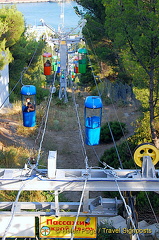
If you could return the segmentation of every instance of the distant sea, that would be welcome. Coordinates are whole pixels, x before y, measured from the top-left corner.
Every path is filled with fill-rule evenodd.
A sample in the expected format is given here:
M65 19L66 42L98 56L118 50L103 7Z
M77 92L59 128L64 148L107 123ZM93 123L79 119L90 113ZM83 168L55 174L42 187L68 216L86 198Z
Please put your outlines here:
M65 2L63 6L61 3L52 2L48 2L28 3L17 3L15 4L18 10L21 11L24 17L26 24L26 26L30 26L37 25L35 26L41 25L40 19L44 19L45 23L54 28L57 30L59 26L63 23L66 30L68 27L68 29L73 28L77 26L80 19L76 14L73 8L74 6L78 6L76 2L72 1L68 2ZM6 5L4 4L0 4L0 8L3 8L1 7ZM62 14L63 12L64 14L64 18L61 18ZM7 4L7 6L8 6L12 4Z

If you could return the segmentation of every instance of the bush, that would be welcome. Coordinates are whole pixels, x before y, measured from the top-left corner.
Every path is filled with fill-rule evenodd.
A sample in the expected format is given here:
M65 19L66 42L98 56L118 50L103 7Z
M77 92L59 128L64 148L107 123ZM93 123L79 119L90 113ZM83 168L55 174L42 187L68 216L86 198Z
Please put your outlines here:
M45 98L46 97L50 96L49 95L49 91L50 90L46 89L40 87L37 87L37 92L36 96L37 104L40 104Z
M4 168L4 167L6 168L11 167L9 168L15 167L24 166L24 164L27 160L29 157L30 153L28 149L24 149L23 147L19 147L19 148L12 146L7 146L9 147L5 147L5 149L0 150L0 167Z
M143 115L143 117L140 117L136 122L136 126L137 126L135 130L135 132L133 136L131 136L131 141L135 143L137 145L141 145L139 144L150 142L150 143L152 142L152 138L150 129L149 120L149 113L147 112L146 111ZM155 119L154 124L156 127L156 121ZM158 130L157 127L156 130Z
M120 164L119 160L121 161L123 168L129 169L134 168L134 164L135 164L132 158L134 150L136 146L136 145L129 141L124 141L123 143L117 146L118 154L114 147L107 150L104 153L100 160L102 161L100 162L104 162L112 167L117 169L117 168L121 167ZM120 156L120 160L119 158L118 156Z
M121 123L116 121L112 122L109 122L109 126L108 123L104 124L101 128L101 132L100 136L101 142L106 143L112 142L113 141L111 133L111 131L115 140L118 140L124 135L122 134L126 132L126 125L125 123ZM109 127L110 125L110 129Z

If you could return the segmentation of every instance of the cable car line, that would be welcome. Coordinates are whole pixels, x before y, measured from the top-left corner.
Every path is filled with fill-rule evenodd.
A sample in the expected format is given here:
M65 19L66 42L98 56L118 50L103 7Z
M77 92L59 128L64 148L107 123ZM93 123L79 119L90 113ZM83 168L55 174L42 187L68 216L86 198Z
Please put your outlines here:
M125 205L125 209L126 209L128 217L130 218L130 221L131 221L132 225L134 227L134 229L136 229L136 227L133 221L133 219L132 219L132 212L131 212L131 209L129 205L125 205L127 203L125 202L124 206ZM120 164L121 168L123 168L123 166L122 166L122 162L121 162L119 154L118 154L118 159L119 159ZM124 197L123 196L119 188L119 192L123 200L125 201ZM113 133L112 136L114 140ZM140 239L138 235L137 238ZM110 128L110 132L112 132ZM118 153L118 150L117 150L117 153ZM119 184L118 187L119 187ZM118 183L116 182L116 183ZM116 144L115 144L116 145ZM108 167L108 166L107 166Z
M107 121L110 133L113 141L114 145L117 155L120 165L121 169L123 169L122 161L121 160L118 150L115 140L113 135L109 121ZM103 162L102 164L104 165ZM100 95L102 95L101 93ZM99 89L98 88L98 90L99 90ZM107 116L107 115L106 114L106 116ZM121 125L121 124L120 123L120 125ZM99 159L98 158L98 160L99 160Z
M46 113L45 124L44 122L44 127L41 139L39 148L38 153L37 159L36 166L37 167L39 163L40 157L42 147L43 139L44 141L44 136L46 131L46 127L48 119L49 111L52 98L52 93L50 93L50 96L48 101L48 105Z
M136 228L131 216L131 211L129 210L131 210L129 206L127 205L125 205L126 210L128 215L129 216L133 226L134 226L134 229L136 229ZM119 186L116 180L116 183L118 187L118 189L124 203L126 204L124 197L123 197L119 188ZM121 168L123 168L123 167L119 154L117 150L118 156L118 157L120 164ZM73 229L73 231L76 225L76 222L78 218L78 215L80 214L77 214L75 223ZM113 134L111 130L111 127L110 130L113 140L114 139ZM70 239L72 240L73 238L73 233L72 231L72 235ZM138 235L137 234L138 240L140 239ZM82 195L81 198L82 200ZM81 132L82 134L82 131ZM80 207L79 208L80 210Z
M131 211L127 211L129 210L127 209L131 210L130 207L128 208L128 204L127 206L124 198L119 188L119 186L117 182L117 179L115 179L116 183L118 187L118 190L123 201L125 206L125 208L129 217L133 227L136 229L135 225L131 216L132 216L132 215ZM114 138L109 122L108 121L108 126L111 134L115 149L116 149L116 151L120 165L120 166L123 170L123 168L122 162L116 145ZM98 90L98 94L101 96L100 92L99 91L97 83L96 85L96 80L95 82L96 86ZM138 235L137 234L137 238L140 239ZM116 175L115 171L114 174ZM91 68L92 70L92 67Z
M7 232L8 234L9 229L11 226L11 224L13 220L15 214L18 201L18 200L23 189L25 185L24 183L19 190L15 201L13 205L12 206L12 210L11 211L12 213L11 218L6 228L3 237L2 235L2 240L5 240L6 238Z
M39 129L37 137L35 140L35 145L39 137L42 127L43 123L44 125L44 127L41 139L39 148L38 152L37 161L36 168L38 165L38 161L39 163L40 156L42 145L43 142L46 129L46 127L48 119L49 112L50 106L52 99L53 93L54 92L50 91L50 95L48 99L47 105L46 106L46 110L42 119L42 122ZM54 86L54 85L56 77L56 72L54 75L53 81L50 87L51 87L51 90ZM45 121L44 123L44 119L45 117Z
M132 217L132 213L129 211L128 211L126 206L128 205L125 205L126 203L124 197L123 197L121 192L119 188L119 191L119 192L122 198L125 206L125 208L127 212L133 227L134 227L135 230L136 228L136 227L133 221ZM117 155L118 155L118 159L120 163L121 168L123 168L123 167L120 157L119 153L117 149L117 148L113 135L109 122L108 121L108 125L113 141L116 151ZM150 200L148 195L146 191L145 192L146 196L148 200L150 207L155 218L157 223L158 223L158 221L155 213ZM132 153L127 140L126 138L123 130L121 124L120 124L123 134L124 138L125 136L127 146L132 157ZM111 101L115 110L115 112L119 123L119 120L116 109L115 108L113 102L111 98L111 95L110 97ZM140 239L138 235L137 233L137 238ZM135 165L136 168L136 163L134 163ZM130 210L132 209L128 206L130 208ZM117 179L116 182L117 184ZM133 208L132 210L134 211ZM119 187L119 185L117 186ZM94 51L94 48L93 49ZM96 85L96 82L95 83Z
M109 129L113 142L117 155L120 165L121 169L123 169L123 165L118 151L115 140L113 134L112 129L111 131L111 127L109 121L107 121ZM128 207L131 211L131 209L128 205L125 205L125 200L121 192L122 191L119 191L120 195L122 198L123 201L124 199L124 203L128 218L130 218L130 220L132 224L133 228L134 226L136 230L136 227L133 221L132 216L132 212L128 211ZM120 190L119 188L119 184L118 186L117 181L116 179L116 185L117 183L118 189L119 190ZM140 239L138 235L137 234L137 238ZM132 209L133 213L134 211L134 209Z
M75 98L74 88L72 88L72 96L74 104L77 120L79 128L79 132L82 144L84 155L85 153L85 157L86 171L88 168L88 158L86 154L86 149L84 143L83 137L82 130L81 126L78 112L77 105ZM81 196L80 203L78 209L78 210L74 224L72 229L71 236L70 240L73 240L74 238L74 234L73 232L76 226L78 219L80 211L82 205L82 201L84 196L84 192L86 187L87 179L87 177L86 177L83 189Z
M114 144L114 148L115 147L118 158L120 165L121 168L123 168L122 162L117 148L113 134L112 129L111 131L111 127L109 121L107 121L110 133ZM93 69L90 58L88 56L91 68L95 83L98 93L99 97L101 97L102 93L101 94L97 83L96 80L93 70Z
M27 184L30 182L26 182L28 183L23 183L18 192L16 198L15 202L13 203L11 211L12 213L10 220L8 224L2 237L2 240L5 240L8 232L11 226L11 224L14 218L16 211L18 201L21 193L23 189L26 185ZM32 178L36 176L31 176L33 177L29 177L27 180L31 179ZM22 182L24 181L23 179Z
M115 140L113 134L109 121L107 120L108 127L112 138L113 142L117 155L120 165L121 168L123 168L123 165L118 151ZM98 85L96 81L96 78L95 78L93 69L91 61L89 57L88 57L90 64L92 72L94 79L95 84L98 92L99 97L103 96L102 95L102 94L99 89ZM93 44L92 46L93 50L94 50ZM88 28L87 31L89 34ZM86 38L85 41L87 44ZM111 99L111 96L110 97ZM107 117L107 114L106 115Z
M132 156L132 153L127 140L124 132L119 120L116 109L113 103L111 96L109 96L110 99L114 109L114 111L118 120L118 122L122 131L124 137L129 151L131 156ZM112 132L110 124L108 120L107 121L107 122L112 138L116 151L117 154L119 159L120 165L121 167L122 165L118 151L116 145ZM98 86L96 82L95 76L94 78L95 82L95 84L97 87L97 89L99 96L102 96L102 93L100 93ZM94 48L91 40L91 36L90 39L92 47L93 52L94 50L94 54L96 57L97 60L97 56L95 52L95 48ZM88 28L86 28L89 35L90 36ZM92 70L93 76L95 75L94 74ZM87 44L86 38L85 41ZM91 69L92 69L92 65L91 64ZM99 63L98 65L100 66ZM91 59L90 62L91 63ZM101 80L100 82L102 82Z
M110 99L112 104L115 111L116 116L120 125L121 129L123 133L123 135L124 137L128 148L131 156L133 160L133 158L132 153L129 145L124 132L119 120L117 112L111 97L110 95ZM147 197L150 204L150 206L152 206L150 202L150 198L149 200L148 194ZM93 46L93 45L92 43L92 48L95 53L95 50ZM119 160L120 158L119 153L118 155ZM136 169L136 163L134 163L135 167ZM88 34L89 34L88 28L87 30ZM111 129L110 126L109 124L109 128ZM90 40L91 42L91 37ZM109 131L112 132L111 130ZM86 42L86 39L85 40ZM113 137L113 134L112 135ZM113 138L114 140L114 137ZM116 147L116 144L115 145Z
M77 121L79 129L79 133L81 141L83 152L83 153L85 160L85 164L87 170L89 168L88 163L88 159L85 146L82 132L82 129L79 116L78 112L77 105L75 97L74 89L72 87L72 97L73 101L76 114Z
M83 153L85 157L85 165L86 171L90 168L88 164L88 159L84 142L83 138L82 129L78 112L77 105L75 97L74 88L72 91L72 96L75 108L76 115L79 129L79 133L81 140L82 145ZM52 99L52 91L50 91L50 96L49 96L47 105L46 110L44 115L45 119L43 131L42 135L38 152L37 161L35 165L35 170L38 167L40 158L41 150L43 142L47 124L49 113L50 106ZM105 163L106 164L102 163L104 167L103 170L107 167L111 169L115 177L115 182L117 186L120 195L123 201L124 205L133 227L136 229L136 227L134 223L132 218L132 214L130 206L127 205L119 187L118 180L117 176L113 168L109 166ZM88 178L87 171L86 173L83 188L77 213L76 218L74 225L72 229L71 240L73 239L74 235L73 236L73 231L75 228L80 213L81 205L82 207L82 202L84 195ZM6 235L9 228L12 220L13 220L16 209L16 205L18 201L21 192L25 185L24 183L17 194L16 200L13 206L11 221L9 223L6 229L3 237L2 240L5 240ZM101 98L101 94L100 92L94 75L93 74L98 93ZM109 126L113 141L114 145L115 147L116 145L112 131L110 127L110 125L107 126ZM117 149L117 151L118 158L120 165L122 169L123 167L119 154ZM37 177L42 181L46 181L44 179L40 178L40 176L34 175ZM52 84L52 88L54 85L55 77L56 73L54 76L54 80ZM23 74L21 74L21 78L20 79L22 84L22 78ZM137 233L137 236L138 240L140 239ZM93 72L92 66L91 64L92 74ZM49 181L57 181L53 179ZM71 180L69 182L65 184L70 184ZM38 133L37 137L39 137L39 133ZM44 118L41 120L44 121ZM42 129L42 125L41 123L41 127ZM38 138L36 138L36 142Z
M20 194L22 190L26 184L23 184L21 188L19 190L17 195L16 200L13 205L12 208L12 215L8 225L6 228L5 232L2 238L2 240L5 240L6 238L7 233L10 227L14 217L16 209L16 205L18 201ZM38 152L37 161L35 166L32 170L36 169L36 168L38 165L40 157L41 149L44 136L46 128L46 126L48 118L48 114L51 101L52 97L52 93L50 93L50 97L48 103L48 107L46 112L46 116L44 128L42 138L40 144L39 150ZM32 61L34 57L37 50L37 47L36 50L33 55L29 63L28 67L24 69L21 73L21 76L17 84L18 84L20 81L23 86L24 84L22 82L22 78L25 71L29 68ZM54 77L53 85L54 87L54 83L55 79ZM30 178L25 179L27 180Z
M86 176L85 180L82 192L79 205L76 217L76 219L75 219L73 227L72 226L71 236L70 240L73 240L74 238L74 233L73 233L75 229L77 223L81 208L82 204L82 199L83 201L84 194L86 187L87 182L87 178Z
M37 159L36 168L38 165L38 161L39 163L41 149L44 136L46 128L46 124L47 122L49 109L51 101L51 97L48 105L48 110L46 114L46 117L44 129L42 137L40 144L40 146ZM82 201L84 193L85 187L84 188L82 192L80 203L78 213L76 219L76 221L74 227L75 227L79 214L82 203ZM75 98L73 98L75 106L77 118L79 126L79 129L80 127L80 123L77 109L77 105L75 101ZM88 160L87 156L85 156L85 157L86 170L88 167ZM80 130L80 134L82 142L83 147L84 145L83 139L82 137L82 133L81 128ZM84 150L85 155L86 155L85 149ZM85 183L86 185L86 180Z
M64 35L64 38L68 37L68 36L74 32L74 31L80 27L82 30L82 28L85 24L87 22L83 19L81 23L79 23L77 27L73 28L70 32L66 33L66 35ZM79 35L79 38L83 38L81 37L80 36L81 32Z
M123 169L123 166L119 153L115 140L113 134L109 121L107 122L108 124L109 129L113 142L117 155L120 165L121 169Z
M36 46L36 48L29 62L28 66L24 68L24 69L21 73L21 84L24 85L22 81L22 80L24 73L26 73L30 66L34 58L37 51L38 47L40 43Z
M148 200L151 210L154 216L155 220L157 223L158 225L159 223L159 222L157 218L156 214L154 210L149 197L146 191L145 192L146 196Z
M133 227L134 227L135 230L136 228L136 227L133 221L132 216L132 212L127 210L130 209L131 211L131 208L127 205L125 205L126 203L124 197L123 197L121 192L119 188L119 186L116 180L115 180L118 187L118 188L120 195L121 196L124 203L125 207L127 214L128 218L129 217ZM123 167L121 159L116 145L112 130L111 131L111 127L109 122L108 120L108 124L109 130L111 134L112 139L114 144L114 148L115 147L118 158L120 165L120 166L123 170ZM95 84L98 91L99 96L103 95L101 94L100 94L98 86L96 82L96 80L95 83ZM140 239L137 233L137 236L138 240ZM92 66L91 65L92 74L93 72ZM133 206L132 206L130 207L135 207ZM134 213L134 210L132 210L133 211ZM95 77L94 79L95 80Z
M55 87L54 86L56 78L56 74L58 73L55 72L52 83L51 82L50 89L50 94L48 98L48 100L46 106L44 110L44 114L42 118L40 126L38 132L37 136L34 142L34 146L36 145L37 141L40 136L40 135L43 125L45 125L45 123L47 120L46 121L47 116L50 106L50 105L52 98L52 93L55 93L51 90Z
M102 162L97 154L97 152L96 152L94 147L92 146L91 146L98 160L104 167L104 168L108 168L107 167L111 169L114 169L108 165L104 162ZM98 90L99 96L101 96L102 95L99 90L96 80L96 78L94 74L92 66L91 61L89 57L90 56L88 56L91 67L92 72L96 86L96 87ZM101 79L100 82L102 82ZM111 132L112 134L112 131ZM114 140L114 137L113 138Z
M89 60L90 65L92 74L94 79L95 84L98 94L99 97L103 96L102 95L102 94L99 89L96 79L97 76L94 75L94 71L92 65L91 58L90 60L89 53L87 56ZM102 82L99 76L98 80L99 79L102 84L103 82L103 80ZM86 41L86 45L87 47L87 42L85 38L84 39L85 43Z
M45 132L46 130L46 126L48 118L49 110L52 98L52 94L51 92L48 104L48 108L47 109L45 122L43 131L42 138L41 140L39 149L37 159L36 167L38 166L40 157L41 150L44 137ZM82 193L80 203L78 210L74 227L75 227L75 226L77 222L78 216L79 216L80 210L82 203L83 198L85 189L86 187L87 179L85 179L85 182ZM86 169L88 168L88 162L87 155L85 159ZM17 200L18 200L21 190L20 188L18 195L17 196ZM74 100L75 106L77 107L77 105L75 101L75 98ZM80 128L80 133L82 136L82 132ZM14 215L14 213L12 216L13 219ZM76 109L76 114L77 112L77 108ZM78 124L79 124L79 120L78 119ZM5 240L5 235L4 238ZM73 235L72 238L73 240ZM77 117L78 118L78 114ZM22 81L21 82L22 84ZM7 232L7 229L6 230Z
M25 72L26 74L26 72L30 66L37 51L38 46L37 46L32 56L32 57L29 62L28 66L21 71L20 75L21 75L19 79L12 89L9 94L1 105L0 108L1 109L7 100L10 96L13 91L14 91L20 81L23 86L22 79Z
M42 24L42 26L47 26L54 34L55 32L55 28L54 30L52 27L45 23L46 22L42 19L40 19L40 21ZM55 33L57 34L60 36L57 32ZM46 33L45 32L45 34L46 34Z
M107 121L108 123L108 125L112 138L114 144L117 154L120 164L120 167L123 168L123 167L119 153L117 148L113 134L110 126L109 121ZM88 57L90 64L91 68L95 83L98 93L98 94L101 98L102 94L102 92L101 94L98 86L98 85L96 81L96 77L95 77L91 62L90 57L89 59L89 55ZM108 165L100 161L100 160L94 148L93 147L92 145L93 151L94 149L95 154L97 157L98 161L104 165L104 166L108 166ZM100 82L102 82L101 79Z
M133 227L133 229L137 230L133 220L132 217L132 212L130 206L126 204L125 198L123 196L120 189L116 178L115 177L115 181L118 188L118 190L124 204L126 210L129 218ZM136 234L134 235L136 235L138 240L140 240L139 234L138 234L136 230Z
M17 86L18 84L21 80L21 78L20 78L12 89L9 94L1 105L0 108L1 109L11 94Z
M9 94L1 105L0 108L1 109L4 104L10 96L13 91L14 91L20 81L22 84L22 78L25 71L25 67L20 74L21 75L19 79L12 89Z
M96 53L95 48L93 45L91 38L90 32L89 31L87 27L86 29L89 36L90 44L91 42L91 48L92 46L91 51L93 52L93 56L94 56L96 61L99 68L101 69L100 63L98 59L98 57ZM88 42L86 38L84 38L84 40L86 44L86 46L89 46Z

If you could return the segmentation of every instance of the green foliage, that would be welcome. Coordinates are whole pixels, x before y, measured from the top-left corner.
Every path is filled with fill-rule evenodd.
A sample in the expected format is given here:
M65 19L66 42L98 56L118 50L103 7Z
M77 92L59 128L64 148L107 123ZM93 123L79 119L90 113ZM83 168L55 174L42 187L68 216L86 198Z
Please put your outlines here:
M51 130L59 131L62 130L62 126L60 125L60 121L56 119L55 119L51 121L49 121L48 129Z
M131 141L132 141L137 145L148 142L152 142L151 131L150 133L149 118L149 114L150 113L146 112L145 111L144 116L137 120L137 127L135 131L135 134L131 137Z
M9 71L10 77L9 87L11 90L20 79L21 80L14 90L14 92L10 97L10 101L13 102L16 100L20 99L20 94L21 84L29 84L34 85L38 88L37 101L39 104L44 98L44 97L48 95L48 91L42 91L40 86L44 86L45 82L45 78L42 74L43 69L41 59L42 51L45 45L46 44L42 41L37 42L32 38L27 39L23 34L25 29L24 20L22 13L18 11L14 5L10 7L3 7L0 10L0 49L3 54L0 54L0 69L2 69L4 65L12 61ZM27 68L28 68L25 74L21 72Z
M148 142L152 142L152 139L150 129L149 118L149 114L148 109L149 111L148 98L148 89L142 89L134 88L134 92L136 96L137 99L141 102L142 106L141 112L142 110L143 112L143 116L140 117L136 122L136 127L134 135L129 139L137 145ZM156 129L158 129L159 131L159 128L156 124Z
M89 15L95 18L99 19L99 22L104 23L105 19L105 9L103 7L103 3L102 5L101 0L91 1L93 0L76 0L76 1L80 6L81 4L86 11L87 8L87 11L88 15Z
M46 201L46 199L44 195L43 197L43 192L41 191L22 191L19 198L19 201L22 202L28 201L33 202L41 202ZM18 191L11 191L7 190L9 191L1 191L0 194L0 199L4 200L3 201L7 200L8 201L15 201L16 197L18 193Z
M138 194L137 192L136 198L137 208L140 212L141 208L144 209L145 214L147 210L148 212L149 207L150 209L149 201L149 199L154 209L155 213L157 213L158 215L159 211L158 209L159 201L158 194L154 192L139 192Z
M88 66L87 64L86 73L81 73L79 76L79 81L78 85L81 86L86 87L93 86L95 85L94 80L94 78L92 74L92 70L89 64Z
M122 166L120 166L120 162L121 160L123 168L128 168L128 169L133 167L134 166L134 162L132 158L132 151L133 153L136 146L133 142L129 141L124 141L123 143L117 146L117 151L114 147L107 150L104 153L100 160L105 163L114 168L118 168ZM119 161L119 157L117 156L120 156L120 161Z
M89 55L91 58L91 63L93 58L95 59L96 63L94 63L93 70L98 73L96 74L101 74L102 77L106 77L111 75L116 76L119 81L125 82L130 84L132 82L132 78L127 70L125 69L121 55L121 51L116 48L114 48L113 43L110 39L108 33L107 28L105 25L106 13L104 5L102 1L84 0L76 0L78 3L84 7L85 15L82 13L87 21L85 26L83 29L83 34L87 40L87 48L89 45Z
M0 39L0 41L6 40L6 47L10 47L14 45L20 38L23 33L25 28L24 23L24 19L22 13L17 10L15 6L11 6L10 8L8 7L2 7L0 10L0 21L6 26L4 31L2 33ZM3 28L4 30L4 27Z
M91 50L91 55L98 57L98 62L101 66L102 71L101 75L115 81L118 80L130 84L133 82L137 87L149 89L148 98L149 110L150 118L149 123L151 131L152 139L156 140L157 138L154 122L156 117L156 111L158 115L158 89L159 83L158 78L159 72L158 68L159 62L159 30L158 25L159 21L159 17L158 13L159 9L159 5L158 1L149 1L137 0L139 1L124 0L120 1L116 0L104 0L100 1L88 0L77 0L78 3L84 7L85 13L84 17L88 21L83 29L83 34L87 40L87 44ZM95 70L100 69L94 64Z
M54 191L44 191L43 190L42 195L45 196L47 202L55 202L55 196ZM59 194L59 201L64 202L68 201L67 200L63 195L64 194Z
M42 88L38 86L36 86L37 88L37 92L36 96L37 104L40 104L45 98L46 97L50 96L49 95L49 90L44 88Z
M42 41L36 42L37 41L31 39L29 40L24 36L22 36L18 42L10 49L12 53L14 60L10 65L10 84L9 86L11 90L14 86L19 80L21 77L21 81L14 91L14 95L16 94L19 98L20 100L20 95L21 83L25 84L35 85L37 88L37 103L39 104L44 98L44 97L48 95L48 91L44 90L46 89L41 89L41 86L43 86L45 81L45 77L42 73L43 69L41 58L42 52L45 45ZM26 74L22 74L22 71L28 67L29 65L29 67L25 73ZM10 102L13 98L11 94L10 100Z
M17 148L13 146L10 146L10 147L3 149L5 150L0 150L0 164L1 162L0 166L3 168L4 167L14 167L23 166L24 162L25 164L26 159L28 159L29 155L29 151L24 149L21 147Z
M13 60L10 52L9 49L12 46L18 41L23 33L25 28L24 23L24 19L22 13L18 11L17 10L15 6L10 6L12 7L5 6L7 7L2 7L0 10L0 53L1 51L0 58L0 69L3 69L4 66L9 63Z
M159 9L159 5L157 1L145 1L141 0L137 1L123 0L121 3L117 0L102 0L105 7L106 18L105 25L107 32L112 43L114 49L118 51L121 58L124 57L124 61L131 59L130 63L132 63L132 59L137 64L133 65L136 67L140 66L140 73L142 73L141 80L142 84L137 84L142 87L144 82L146 88L149 88L149 96L148 96L150 120L149 122L151 131L152 138L154 141L157 139L156 130L154 126L155 113L158 101L158 85L159 87L158 75L159 53L158 55L159 47L159 31L158 26L159 18L158 13Z
M5 40L4 40L0 42L0 50L1 54L0 55L0 70L4 70L2 69L4 68L6 64L10 63L13 59L11 54L8 47L7 49L5 46Z
M119 140L123 135L126 131L126 127L125 123L120 123L122 122L113 121L115 122L111 122L104 124L101 128L101 132L100 136L101 142L108 143L113 141L112 136L113 134L114 140Z
M133 90L136 97L140 102L142 105L142 111L144 111L144 112L149 110L148 98L149 96L149 89L145 88L139 89L141 88L134 87Z
M126 70L130 75L133 80L132 81L134 86L140 89L144 89L148 88L148 78L149 77L145 76L145 71L139 63L140 62L134 61L134 60L131 55L130 55L128 51L123 51L119 54L122 56L123 63ZM144 96L144 93L143 94Z

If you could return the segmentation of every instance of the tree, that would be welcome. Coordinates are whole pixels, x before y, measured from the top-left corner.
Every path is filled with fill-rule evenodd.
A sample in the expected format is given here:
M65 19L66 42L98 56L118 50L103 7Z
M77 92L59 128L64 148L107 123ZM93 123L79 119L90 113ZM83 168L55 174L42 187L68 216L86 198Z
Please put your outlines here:
M0 69L2 69L6 64L10 63L9 70L10 78L9 87L12 89L20 78L22 77L22 72L24 69L28 68L20 82L21 84L24 80L24 84L34 84L39 89L38 94L40 91L39 97L40 101L44 95L40 88L45 82L45 77L41 74L42 70L41 57L43 49L44 49L45 43L42 41L37 42L34 36L29 36L29 39L25 35L25 28L24 19L22 13L18 11L14 5L10 7L3 7L0 11L0 53L1 51L0 58ZM10 97L10 101L14 101L19 97L20 89L20 83L14 91ZM31 63L31 67L29 67Z
M45 77L42 73L43 71L43 67L42 63L41 58L45 45L46 44L42 41L37 42L35 39L30 37L29 40L26 36L22 35L20 39L10 48L10 50L14 59L10 65L10 89L12 89L16 83L21 77L21 74L24 69L26 69L25 73L22 78L20 83L16 88L14 91L14 96L10 95L10 101L14 101L16 96L19 100L20 94L19 96L21 85L21 83L35 85L38 89L37 93L38 91L37 98L39 93L40 94L41 90L40 89L42 85L44 85L45 81Z
M22 34L23 34L25 29L24 20L22 13L18 11L17 10L15 6L11 6L10 8L8 7L2 7L2 9L0 9L0 52L1 50L0 58L0 69L1 69L8 63L12 61L12 59L13 59L9 50L9 48L15 44L20 38Z
M105 53L101 59L104 61L104 55L106 61L109 59L117 73L115 76L116 79L125 79L127 73L125 66L124 61L130 64L134 61L133 67L139 68L143 76L137 81L143 81L142 85L149 89L149 123L152 139L157 148L159 148L159 143L158 134L155 128L156 122L158 118L158 95L159 83L158 79L159 71L159 31L158 27L159 23L159 2L156 0L104 0L100 1L88 0L77 0L77 2L87 9L85 16L88 21L86 26L89 30L94 41L95 37L99 43L96 43L101 48L95 47L96 54L103 47ZM96 35L94 34L95 30L91 30L89 27L89 23L93 21L97 23L103 24L103 36L99 42L99 37L102 33L98 30ZM84 34L88 35L84 28ZM132 78L130 76L129 82L130 84Z
M105 24L106 15L105 10L105 8L101 0L93 1L95 0L76 0L77 3L83 6L84 10L84 13L83 13L79 11L75 11L79 14L87 20L85 26L82 31L85 38L87 44L87 48L89 48L89 56L92 55L92 63L94 60L94 71L95 69L97 75L100 73L101 78L110 76L111 79L114 78L121 81L125 83L131 84L132 83L132 79L129 74L126 70L120 57L118 49L113 48L113 45L108 36L107 31Z
M25 30L24 19L22 13L17 10L15 6L11 6L9 9L9 7L5 7L0 10L0 19L1 23L6 27L4 27L5 29L1 34L0 40L3 41L5 38L6 42L6 48L9 47L10 47L16 43L17 42L24 31Z
M147 87L149 90L149 96L150 128L153 141L157 148L159 148L159 140L154 126L155 120L159 115L156 113L158 109L158 93L159 83L158 79L159 75L159 31L158 27L159 23L159 2L155 0L102 0L103 4L105 7L106 19L105 24L108 34L109 38L112 43L114 48L128 51L129 55L143 68L145 72L145 76Z

